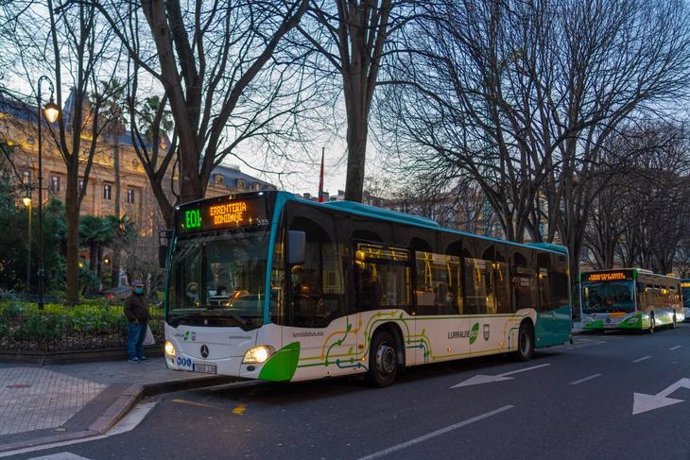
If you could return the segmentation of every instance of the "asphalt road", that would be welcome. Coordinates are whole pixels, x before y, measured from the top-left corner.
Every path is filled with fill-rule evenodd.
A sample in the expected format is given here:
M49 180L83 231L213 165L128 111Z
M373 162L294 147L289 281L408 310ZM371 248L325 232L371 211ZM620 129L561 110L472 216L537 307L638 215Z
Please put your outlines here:
M372 458L409 459L647 459L690 459L690 324L683 324L676 329L647 334L576 335L574 344L540 351L531 362L522 363L503 356L409 369L392 388L369 389L361 379L345 379L292 384L254 384L180 392L145 401L150 411L133 430L99 440L17 455L16 459L178 459L214 458L233 459L353 459Z

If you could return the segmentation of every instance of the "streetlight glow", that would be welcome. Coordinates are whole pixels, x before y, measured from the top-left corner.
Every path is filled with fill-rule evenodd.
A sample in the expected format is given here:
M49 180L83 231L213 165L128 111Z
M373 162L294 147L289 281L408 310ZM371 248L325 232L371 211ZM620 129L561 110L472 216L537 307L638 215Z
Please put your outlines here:
M50 101L45 105L44 110L45 117L48 122L52 124L58 119L60 112L59 108L53 101L52 95Z

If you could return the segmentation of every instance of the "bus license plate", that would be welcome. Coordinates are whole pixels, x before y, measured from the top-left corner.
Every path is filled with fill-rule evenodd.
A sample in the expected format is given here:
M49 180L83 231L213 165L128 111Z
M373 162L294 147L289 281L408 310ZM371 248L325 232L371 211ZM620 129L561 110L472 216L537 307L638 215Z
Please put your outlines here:
M198 364L196 362L193 366L193 372L211 374L217 374L217 367L216 365L204 364Z

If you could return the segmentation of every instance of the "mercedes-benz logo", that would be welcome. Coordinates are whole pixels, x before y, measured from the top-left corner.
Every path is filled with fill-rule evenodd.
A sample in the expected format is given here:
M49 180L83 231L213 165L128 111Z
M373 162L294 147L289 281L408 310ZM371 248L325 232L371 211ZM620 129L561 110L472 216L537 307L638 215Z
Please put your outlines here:
M207 358L209 354L209 350L207 346L206 345L202 345L200 350L202 358Z

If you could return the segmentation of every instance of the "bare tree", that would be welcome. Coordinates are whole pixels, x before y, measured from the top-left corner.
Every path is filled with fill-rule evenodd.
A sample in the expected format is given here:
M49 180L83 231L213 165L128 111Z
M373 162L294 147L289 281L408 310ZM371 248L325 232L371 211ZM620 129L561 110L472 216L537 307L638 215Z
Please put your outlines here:
M311 44L319 53L342 78L342 86L347 122L347 131L346 138L348 151L347 160L345 200L361 202L364 185L367 144L369 136L369 124L371 110L382 64L388 50L386 45L411 16L412 9L409 1L401 0L313 0L310 15L323 29L309 30L308 26L300 27Z
M631 125L609 140L606 147L608 152L602 165L611 164L616 166L600 177L607 182L602 191L593 198L584 244L591 249L600 268L610 268L616 265L631 266L636 265L664 273L671 271L677 249L688 232L688 213L683 206L676 205L688 199L686 179L690 164L690 153L687 130L684 126L658 122L653 124Z
M422 155L407 160L411 169L444 170L449 177L471 175L484 192L509 239L521 240L528 234L532 240L560 241L570 249L572 275L577 276L577 263L593 197L601 190L594 179L605 152L606 141L624 123L648 108L657 110L672 99L685 97L690 75L690 31L687 6L682 2L646 1L514 1L442 0L426 5L426 14L406 32L410 53L397 67L400 87L386 95L391 114L387 125L397 127L392 133L399 141L423 146Z
M190 5L174 1L147 0L138 5L129 2L124 9L121 2L113 0L106 2L96 2L105 14L128 51L133 63L130 75L139 81L129 97L132 104L140 103L143 98L137 95L145 75L153 79L162 91L154 90L154 94L165 94L157 108L163 111L169 110L174 123L175 151L155 152L156 146L140 157L154 188L154 192L168 225L172 225L172 210L177 201L189 201L203 197L212 169L229 155L241 155L237 150L244 141L263 140L275 147L282 141L298 140L302 135L295 120L316 92L311 82L304 79L300 67L291 65L301 56L293 56L282 40L297 25L307 8L309 0L291 0L273 1L249 0L225 4L199 1ZM161 185L162 177L174 175L166 169L177 164L179 187L171 198ZM160 131L160 126L151 126L152 131ZM146 41L149 36L155 46ZM137 113L133 106L129 113Z
M79 303L79 211L91 170L98 140L107 123L100 116L107 96L99 89L99 78L108 79L115 71L119 57L118 48L112 46L113 35L94 7L84 4L71 4L49 0L45 6L36 5L31 2L14 4L17 18L13 37L12 48L21 64L17 72L23 72L25 79L35 85L43 82L35 76L45 72L50 75L54 83L50 89L60 107L64 109L54 128L50 128L49 134L66 167L65 206L67 226L66 244L67 288L67 304ZM83 179L84 187L79 187L79 179ZM34 91L38 94L39 88L34 87Z

